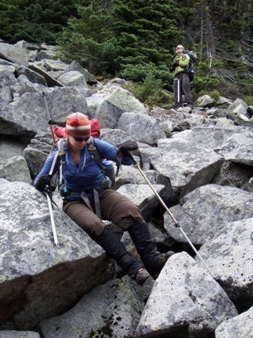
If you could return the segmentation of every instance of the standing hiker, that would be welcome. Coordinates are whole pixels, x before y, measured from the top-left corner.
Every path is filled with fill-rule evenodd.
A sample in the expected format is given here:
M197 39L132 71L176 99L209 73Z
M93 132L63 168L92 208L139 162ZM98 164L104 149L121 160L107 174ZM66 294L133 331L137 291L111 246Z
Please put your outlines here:
M63 173L65 184L65 193L63 201L63 209L67 215L81 227L90 237L106 251L128 275L140 285L143 285L150 275L156 279L167 260L173 252L162 254L156 250L156 246L149 232L148 226L142 217L139 209L130 199L111 189L108 177L106 177L102 169L97 163L89 150L90 131L90 122L85 114L77 112L69 115L66 120L66 125L67 141L62 150L65 153L64 158ZM106 159L116 162L118 157L122 159L122 164L130 165L133 162L129 156L129 152L137 148L136 142L126 142L119 147L119 149L108 143L99 139L95 139L95 145L102 159ZM111 229L105 226L101 219L110 221L120 226L124 231L128 231L140 256L141 261L130 254L126 249L124 245ZM35 186L39 191L44 191L46 185L50 184L48 175L50 171L55 154L55 150L49 156L40 172L33 182ZM56 172L57 168L53 171Z
M170 67L170 71L174 73L173 87L174 95L174 108L179 111L183 108L183 102L182 95L184 95L186 103L186 106L192 109L193 103L191 91L190 86L190 80L189 75L187 71L190 61L190 57L184 51L184 45L177 45L176 50L176 57L174 58L172 66Z

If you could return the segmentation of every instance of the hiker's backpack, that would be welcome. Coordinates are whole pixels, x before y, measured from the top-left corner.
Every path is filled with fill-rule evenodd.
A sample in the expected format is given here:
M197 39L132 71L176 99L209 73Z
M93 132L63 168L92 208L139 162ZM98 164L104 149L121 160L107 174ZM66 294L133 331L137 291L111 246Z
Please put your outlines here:
M193 51L185 50L184 53L189 55L190 59L188 67L186 71L187 72L189 76L190 82L193 81L195 73L195 63L197 59L197 54Z

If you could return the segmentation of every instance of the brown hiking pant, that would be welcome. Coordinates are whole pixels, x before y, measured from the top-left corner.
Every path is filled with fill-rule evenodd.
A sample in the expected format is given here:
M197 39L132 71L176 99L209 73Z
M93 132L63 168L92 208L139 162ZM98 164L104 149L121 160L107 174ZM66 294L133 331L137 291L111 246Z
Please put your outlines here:
M133 222L141 221L142 217L139 209L130 199L111 189L106 189L99 194L100 200L101 215L103 220L107 220L111 222L120 226L123 230L127 230ZM100 235L104 229L105 225L99 217L95 213L95 212L88 207L83 200L75 201L65 200L63 204L63 209L69 217L91 236ZM91 198L90 201L92 206L95 204Z

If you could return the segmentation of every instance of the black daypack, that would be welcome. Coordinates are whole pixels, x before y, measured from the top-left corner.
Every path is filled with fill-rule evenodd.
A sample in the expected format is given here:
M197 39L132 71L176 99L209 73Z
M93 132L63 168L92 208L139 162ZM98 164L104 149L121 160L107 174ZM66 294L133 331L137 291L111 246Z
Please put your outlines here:
M186 50L183 52L188 55L190 58L189 64L186 71L187 72L189 76L190 82L193 81L195 73L195 63L197 59L197 55L194 51L190 51Z
M63 166L65 162L65 152L63 149L66 144L66 139L60 139L57 143L57 147L58 151L57 151L53 160L51 168L49 174L50 179L51 177L51 185L55 190L57 186L62 197L66 197L69 193L66 187L63 175ZM115 182L115 171L114 166L112 162L105 159L102 160L98 150L96 146L96 142L91 135L88 144L88 149L91 154L93 159L95 160L97 164L103 171L104 175L110 179L109 187L113 186ZM57 166L57 171L54 175L55 170L55 166Z

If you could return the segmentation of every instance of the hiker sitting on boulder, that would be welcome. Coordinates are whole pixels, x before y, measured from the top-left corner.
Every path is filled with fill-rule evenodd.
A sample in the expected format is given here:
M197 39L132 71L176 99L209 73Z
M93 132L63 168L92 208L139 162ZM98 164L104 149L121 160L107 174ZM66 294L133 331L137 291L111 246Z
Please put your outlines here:
M121 269L140 285L143 285L150 275L156 279L167 260L173 252L162 254L157 250L154 242L150 235L148 226L142 217L139 209L129 198L110 188L109 178L105 175L103 170L96 162L93 155L89 150L90 138L90 122L85 114L77 112L69 115L66 120L66 130L67 136L66 143L62 150L65 158L62 171L65 183L63 205L63 209L68 216L75 222L98 244L115 260ZM134 142L126 142L120 146L118 150L112 145L100 139L93 140L101 158L116 162L119 157L123 164L133 164L129 154L139 146ZM140 256L142 261L138 260L127 251L124 245L111 229L105 226L102 220L108 220L120 226L124 231L128 231ZM49 156L40 172L33 182L35 186L39 191L44 191L46 186L50 185L50 178L49 174L56 151L53 151ZM55 168L53 174L59 169Z
M193 103L191 91L190 86L190 79L187 70L190 61L190 57L184 51L184 46L179 44L176 48L176 56L173 61L173 63L170 68L170 72L174 72L173 88L174 96L174 108L179 111L183 108L183 102L182 95L184 95L187 106L192 109Z

